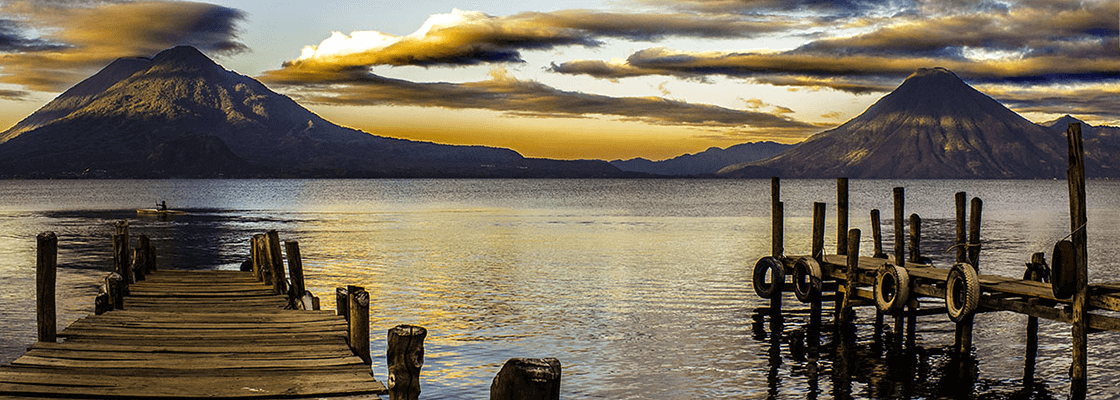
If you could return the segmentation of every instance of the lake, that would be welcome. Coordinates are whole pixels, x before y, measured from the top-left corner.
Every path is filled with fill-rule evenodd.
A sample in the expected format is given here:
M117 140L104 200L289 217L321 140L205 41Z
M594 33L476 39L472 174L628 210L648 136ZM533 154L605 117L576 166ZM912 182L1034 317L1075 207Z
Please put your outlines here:
M945 315L920 317L917 347L904 352L885 351L872 333L873 310L861 308L854 338L847 341L825 330L818 358L807 354L802 345L808 310L789 294L784 324L773 325L756 310L769 304L756 296L750 282L754 263L770 251L770 180L112 180L22 181L0 181L0 289L0 363L14 360L35 338L34 287L35 234L47 230L59 233L59 329L90 313L99 281L110 267L113 221L129 219L132 235L147 234L158 251L161 268L235 269L247 258L250 235L276 229L282 239L300 241L308 289L323 299L323 309L334 309L333 288L350 284L363 286L371 293L371 344L376 378L385 381L385 331L398 324L416 324L428 328L422 382L423 398L486 398L491 380L505 360L514 357L557 357L563 364L562 397L615 399L774 398L778 399L879 398L1066 398L1071 349L1069 326L1042 321L1036 380L1023 383L1024 315L989 313L976 316L975 359L957 363L949 356L954 326ZM885 246L892 249L892 187L906 187L906 211L923 217L923 252L945 267L954 255L944 252L954 242L954 192L963 191L983 199L981 271L1019 278L1032 252L1046 251L1069 233L1068 190L1065 181L922 181L854 180L850 182L850 227L863 229L863 249L871 249L869 209L882 209ZM1117 281L1120 259L1120 182L1088 182L1090 282ZM826 252L835 251L835 180L791 180L782 182L787 254L809 253L813 201L828 202ZM1116 396L1120 342L1114 332L1090 335L1089 398ZM137 217L135 211L164 200L187 215L166 219ZM956 370L974 371L962 382Z

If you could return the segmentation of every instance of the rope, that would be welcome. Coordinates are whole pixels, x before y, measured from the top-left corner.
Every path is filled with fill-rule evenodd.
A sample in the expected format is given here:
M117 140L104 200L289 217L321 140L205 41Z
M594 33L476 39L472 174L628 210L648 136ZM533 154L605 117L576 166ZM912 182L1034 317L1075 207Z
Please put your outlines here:
M957 244L952 246L946 249L943 253L948 253L959 247L979 247L982 245L979 243L975 244L963 243L959 243Z

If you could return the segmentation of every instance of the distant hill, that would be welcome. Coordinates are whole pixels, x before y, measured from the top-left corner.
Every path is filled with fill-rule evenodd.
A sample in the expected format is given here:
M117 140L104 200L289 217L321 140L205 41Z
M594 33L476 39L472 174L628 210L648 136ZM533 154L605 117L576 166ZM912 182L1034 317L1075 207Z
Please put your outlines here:
M1064 178L1067 167L1065 140L1062 135L1027 120L990 97L969 86L953 73L942 67L918 70L892 92L879 100L860 115L836 128L814 135L794 148L773 158L759 162L739 164L722 169L718 174L729 177L766 177L774 175L792 178L822 178L839 177L862 178Z
M1086 174L1091 177L1120 177L1120 127L1104 126L1093 126L1069 115L1066 115L1058 119L1040 124L1045 127L1053 133L1064 137L1070 123L1080 123L1082 128L1083 146L1086 156Z
M381 137L335 125L253 79L222 68L193 47L183 46L166 50L151 58L121 58L67 91L7 131L0 133L0 177L285 177L619 177L628 175L604 161L565 161L528 159L511 150L477 146L454 146Z
M793 145L783 144L768 141L738 144L724 149L713 147L699 153L682 155L671 159L660 161L652 161L642 158L637 158L626 160L616 160L609 162L620 170L670 176L680 176L714 174L722 168L739 163L750 162L766 159L774 156L793 147Z

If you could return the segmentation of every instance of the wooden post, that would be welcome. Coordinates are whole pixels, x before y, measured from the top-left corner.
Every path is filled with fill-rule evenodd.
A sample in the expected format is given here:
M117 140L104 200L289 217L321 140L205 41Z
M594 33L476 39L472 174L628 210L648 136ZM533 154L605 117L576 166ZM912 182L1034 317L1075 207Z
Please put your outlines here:
M336 287L336 311L338 316L343 316L348 323L350 319L349 310L349 302L348 287Z
M417 400L421 391L420 384L420 377L421 369L424 363L424 350L423 343L427 333L426 329L418 326L404 325L398 325L388 331L386 354L388 366L388 387L390 394L390 400Z
M910 219L910 227L909 248L910 260L916 265L922 265L924 263L920 254L921 230L921 217L916 214L911 214ZM906 315L907 321L906 333L907 339L907 347L912 349L916 342L916 307L908 304L906 307L907 311ZM913 299L909 302L915 305L919 303Z
M979 274L980 231L981 226L982 204L982 200L974 197L971 201L971 208L969 214L969 235L965 253L966 260ZM971 353L973 334L974 315L970 315L963 318L957 323L956 332L956 349L959 354L966 355ZM958 211L958 217L960 217L960 211ZM957 256L960 257L959 251ZM958 231L962 228L958 227Z
M966 224L967 218L967 197L965 192L958 192L955 194L956 216L956 263L968 262L967 253L967 228Z
M154 259L149 237L145 235L138 235L138 244L137 246L141 253L143 262L142 264L142 273L146 275L154 271Z
M1033 382L1038 348L1038 328L1039 324L1038 317L1033 316L1029 316L1026 329L1025 351L1024 362L1024 382ZM1023 278L1033 281L1042 282L1042 275L1034 268L1030 268ZM1031 264L1038 265L1044 265L1046 261L1044 253L1039 252L1032 254ZM1034 305L1038 303L1037 298L1032 298L1027 301L1029 305Z
M772 201L772 256L780 259L784 254L784 206L780 199L780 179L777 177L771 177ZM778 293L770 298L770 309L771 313L774 318L780 318L782 307L782 297L781 292L785 282L773 282Z
M298 241L287 241L284 243L288 261L289 271L291 278L291 293L293 302L303 297L305 290L303 273L299 245ZM304 304L304 309L310 309L312 304Z
M105 288L108 295L110 304L112 304L114 310L124 309L124 304L125 288L124 279L120 274L113 272L105 277Z
M114 255L114 266L115 272L119 273L124 278L126 295L128 292L128 285L135 282L135 280L131 272L131 263L130 258L131 252L129 246L129 224L127 220L122 220L115 223L115 233L113 237Z
M490 394L490 400L559 400L562 369L560 361L555 358L534 359L520 358L511 358L504 365L495 377L491 385Z
M277 231L272 230L267 232L267 244L269 257L270 267L273 279L273 287L277 294L287 294L287 287L283 263L282 252L281 246Z
M108 293L106 293L103 286L96 298L95 296L94 309L95 315L101 315L113 309L113 305L111 303L110 297Z
M859 272L858 273L860 238L860 229L851 229L848 233L847 257L845 290L844 291L842 305L836 319L838 325L843 326L851 324L854 317L854 313L852 309L852 303Z
M893 188L894 210L894 264L901 268L905 266L905 245L906 241L905 236L905 216L904 212L905 194L905 190L902 186Z
M1088 330L1087 295L1088 288L1087 267L1087 223L1085 177L1081 125L1077 123L1070 123L1067 129L1067 133L1069 165L1067 175L1070 197L1071 237L1075 251L1076 273L1076 291L1073 297L1072 318L1072 345L1071 388L1078 392L1084 391L1087 381L1087 334Z
M872 257L879 258L887 258L887 257L883 250L882 239L880 216L880 211L877 209L872 209L870 213L872 228L874 252Z
M143 269L143 253L141 248L137 247L137 248L132 249L132 255L131 266L129 267L130 271L134 278L136 282L143 281L145 277Z
M826 204L819 202L815 202L813 210L813 228L811 254L818 262L823 261L824 243ZM821 297L819 295L810 300L810 328L819 332L822 310Z
M349 331L349 343L350 347L367 365L371 365L372 361L370 353L369 316L369 294L362 287L354 286L347 286L348 295Z
M837 179L837 255L843 255L847 254L846 249L847 244L848 220L849 215L848 198L848 178L842 177Z
M260 282L264 280L260 266L259 243L264 234L255 234L250 239L250 261L254 275Z
M56 288L57 266L57 235L53 232L42 232L37 237L37 252L36 283L38 342L56 342Z

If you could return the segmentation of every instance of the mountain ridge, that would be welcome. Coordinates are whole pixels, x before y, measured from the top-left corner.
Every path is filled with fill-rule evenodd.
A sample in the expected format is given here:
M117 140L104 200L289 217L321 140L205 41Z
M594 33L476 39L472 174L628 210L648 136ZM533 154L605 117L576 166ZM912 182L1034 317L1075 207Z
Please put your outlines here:
M150 58L118 59L97 73L74 86L0 135L0 175L11 177L75 177L92 170L111 177L231 177L333 177L612 177L631 176L602 161L558 161L525 158L513 150L479 146L455 146L384 137L335 125L283 95L273 92L257 80L225 69L191 46L179 46L163 51ZM220 161L207 170L207 164L191 165L178 172L167 160L183 160L193 157ZM205 145L191 147L189 138L204 138Z
M674 176L711 175L728 166L745 162L750 162L769 158L795 146L768 141L736 144L725 148L711 147L702 152L681 155L667 160L653 161L642 158L634 158L626 160L614 160L609 163L624 171L647 173L661 175Z
M858 116L833 129L816 134L788 151L768 160L733 165L722 169L718 174L728 177L759 177L775 175L791 178L851 177L856 178L958 179L993 178L1044 179L1065 177L1065 139L1026 119L970 86L949 70L942 68L925 68L911 74L898 88L881 98Z

